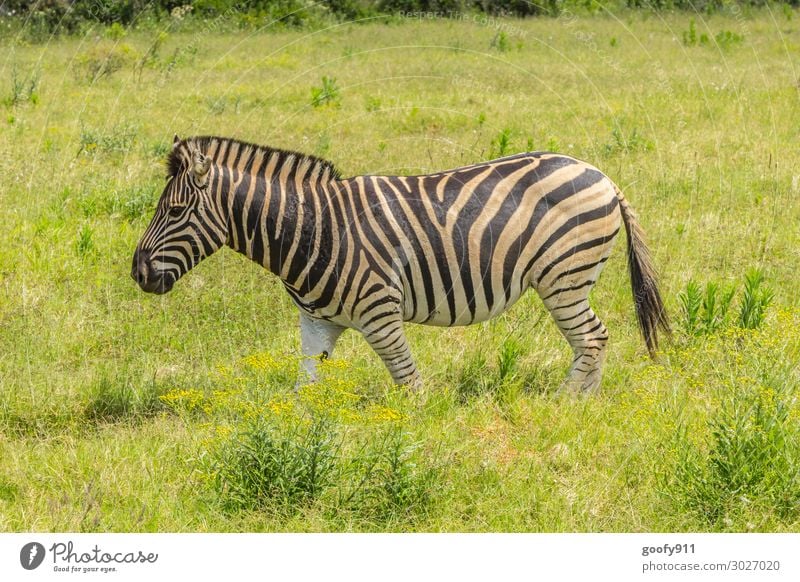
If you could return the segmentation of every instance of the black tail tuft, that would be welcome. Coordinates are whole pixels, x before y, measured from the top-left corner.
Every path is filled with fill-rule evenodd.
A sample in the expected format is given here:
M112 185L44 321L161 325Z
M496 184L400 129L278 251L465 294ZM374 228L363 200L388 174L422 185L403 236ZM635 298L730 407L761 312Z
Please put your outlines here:
M644 234L638 223L635 214L620 190L616 188L628 241L628 261L633 297L639 326L651 357L653 357L658 347L658 327L667 335L671 334L670 324L657 285L657 276L650 257L649 251L644 240Z

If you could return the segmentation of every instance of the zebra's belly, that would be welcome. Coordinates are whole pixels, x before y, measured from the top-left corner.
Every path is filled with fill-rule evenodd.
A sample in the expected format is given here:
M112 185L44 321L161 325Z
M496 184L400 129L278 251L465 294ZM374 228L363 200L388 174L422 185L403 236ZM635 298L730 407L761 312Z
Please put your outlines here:
M451 310L450 302L444 299L430 311L412 313L413 309L406 303L404 320L427 325L444 327L463 326L486 321L493 318L507 310L518 301L523 293L513 293L507 299L504 295L494 300L491 306L476 301L472 309L469 304L460 305L456 303Z

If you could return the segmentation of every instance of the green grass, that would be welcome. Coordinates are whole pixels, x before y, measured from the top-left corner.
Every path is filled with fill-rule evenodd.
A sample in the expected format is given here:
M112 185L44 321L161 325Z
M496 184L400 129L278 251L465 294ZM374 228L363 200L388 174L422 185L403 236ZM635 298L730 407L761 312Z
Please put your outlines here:
M800 531L800 295L797 291L800 238L798 69L794 63L800 19L764 10L725 16L634 14L510 21L505 33L469 20L392 22L316 30L230 34L209 30L86 35L33 44L4 35L0 70L0 531L689 531ZM409 326L408 333L428 390L422 401L393 386L378 359L353 331L343 335L320 391L292 397L299 343L296 310L275 277L225 249L196 268L163 297L143 295L129 277L131 255L163 185L163 158L174 135L219 134L327 156L346 174L436 171L526 149L557 150L597 164L623 188L645 229L677 333L652 363L637 332L621 239L591 299L612 334L602 392L584 399L554 395L572 359L565 343L533 293L501 317L483 325L449 329ZM736 286L731 312L721 306ZM695 319L679 326L689 304Z

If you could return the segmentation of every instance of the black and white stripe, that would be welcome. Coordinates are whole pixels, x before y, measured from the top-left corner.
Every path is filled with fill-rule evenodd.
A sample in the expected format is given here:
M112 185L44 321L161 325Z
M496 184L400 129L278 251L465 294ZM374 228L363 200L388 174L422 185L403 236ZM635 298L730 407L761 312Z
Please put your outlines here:
M526 153L434 174L418 176L364 176L342 179L330 163L318 158L217 137L199 137L180 141L177 137L168 161L170 177L153 219L135 251L132 275L146 292L166 293L178 278L225 243L278 275L300 310L303 351L308 357L331 352L338 335L346 328L358 329L382 359L396 382L415 385L420 379L403 332L403 321L445 326L464 325L487 320L510 308L528 288L535 288L575 353L566 386L589 391L599 384L608 331L589 305L588 296L609 255L621 224L626 226L630 269L637 314L649 351L657 349L657 328L669 329L642 233L627 201L611 180L591 165L566 156L549 153ZM316 358L307 358L305 372L314 377Z

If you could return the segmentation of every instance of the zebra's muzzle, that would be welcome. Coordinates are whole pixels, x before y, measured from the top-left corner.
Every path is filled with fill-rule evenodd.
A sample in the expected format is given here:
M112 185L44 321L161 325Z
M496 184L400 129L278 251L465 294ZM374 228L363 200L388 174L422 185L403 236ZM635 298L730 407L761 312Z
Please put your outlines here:
M131 273L131 277L135 280L141 289L147 293L162 294L169 292L174 285L175 279L170 273L164 273L153 268L150 259L150 252L137 250L134 255Z

